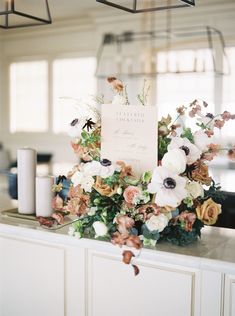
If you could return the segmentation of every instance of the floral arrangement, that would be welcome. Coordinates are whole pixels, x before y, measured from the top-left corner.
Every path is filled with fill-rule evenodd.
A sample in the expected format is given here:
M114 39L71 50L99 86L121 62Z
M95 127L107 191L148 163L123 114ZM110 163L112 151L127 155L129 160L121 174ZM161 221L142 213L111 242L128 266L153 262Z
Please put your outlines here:
M62 185L59 181L53 188L57 194L53 202L55 211L78 216L76 221L69 230L69 234L78 238L87 237L109 240L115 245L135 247L139 249L143 246L155 246L157 242L164 240L179 245L186 245L198 239L202 226L215 224L221 211L221 206L220 202L223 197L218 186L209 175L207 162L211 160L222 150L226 150L231 158L235 158L235 145L228 148L222 148L213 140L215 129L221 129L227 121L235 119L235 116L226 111L219 115L215 116L210 113L202 114L207 107L206 102L196 100L187 106L181 106L177 108L177 117L174 122L170 115L158 121L158 164L152 172L146 170L141 176L136 176L133 172L132 167L121 161L112 162L107 159L100 159L101 129L100 113L97 106L105 102L103 97L94 99L94 105L89 105L89 111L82 117L74 119L70 126L69 134L72 138L71 144L74 151L81 160L81 164L76 165L67 177L72 182L66 200L60 197ZM129 103L126 86L119 80L115 78L107 78L114 93L112 104L121 104L126 107ZM145 84L137 98L141 106L146 106L149 88ZM190 128L179 124L179 120L187 116L193 120ZM192 128L194 123L196 130ZM127 257L126 261L131 261Z

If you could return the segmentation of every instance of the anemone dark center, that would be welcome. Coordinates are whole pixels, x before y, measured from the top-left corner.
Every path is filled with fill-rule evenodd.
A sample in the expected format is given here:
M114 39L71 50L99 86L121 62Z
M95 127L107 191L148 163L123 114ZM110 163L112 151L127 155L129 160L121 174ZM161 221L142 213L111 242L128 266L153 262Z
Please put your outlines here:
M186 156L189 155L190 150L189 149L187 146L181 146L180 149L181 149L185 152Z
M101 163L102 166L110 166L112 164L110 160L106 159L102 159L100 163Z
M169 178L164 179L163 184L166 189L174 189L176 186L176 182L173 178L167 177Z
M215 116L211 113L207 113L206 116L207 117L213 119L214 117Z
M79 121L77 118L73 120L70 125L73 126L75 126Z

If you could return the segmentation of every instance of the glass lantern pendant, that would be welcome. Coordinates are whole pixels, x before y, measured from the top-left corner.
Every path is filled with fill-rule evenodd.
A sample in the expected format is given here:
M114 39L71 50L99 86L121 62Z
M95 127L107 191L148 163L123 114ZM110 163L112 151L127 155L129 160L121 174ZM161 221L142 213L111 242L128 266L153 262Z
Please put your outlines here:
M6 0L0 0L0 27L4 29L18 28L23 27L27 27L47 24L51 24L52 22L48 1L48 0ZM34 13L37 12L37 15Z
M132 13L140 13L147 12L164 10L178 8L182 7L195 6L195 0L115 0L111 1L105 0L96 0L96 1L107 5L112 7L126 11Z

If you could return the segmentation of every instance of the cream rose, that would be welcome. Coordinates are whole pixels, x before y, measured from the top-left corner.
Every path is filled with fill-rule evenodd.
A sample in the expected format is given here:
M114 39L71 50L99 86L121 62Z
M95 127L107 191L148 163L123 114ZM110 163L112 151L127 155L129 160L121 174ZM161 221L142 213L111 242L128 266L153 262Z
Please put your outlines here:
M221 212L221 205L216 203L210 198L207 200L201 205L196 208L197 217L205 224L207 225L211 225L215 224L218 218L218 216Z
M163 214L162 214L155 216L156 215L150 216L152 217L148 220L147 220L145 224L146 224L147 228L151 231L155 231L162 232L167 225L168 223L168 217Z
M182 173L185 171L186 167L186 157L183 151L179 149L171 149L163 156L162 161L162 166L173 172L175 172L178 174Z
M193 197L191 198L196 199L198 197L202 197L204 196L204 192L203 188L201 184L195 181L191 181L186 184L186 189L190 197Z
M94 225L92 225L95 231L95 235L96 233L95 237L99 237L106 236L106 235L108 231L107 227L103 222L97 221L92 224Z

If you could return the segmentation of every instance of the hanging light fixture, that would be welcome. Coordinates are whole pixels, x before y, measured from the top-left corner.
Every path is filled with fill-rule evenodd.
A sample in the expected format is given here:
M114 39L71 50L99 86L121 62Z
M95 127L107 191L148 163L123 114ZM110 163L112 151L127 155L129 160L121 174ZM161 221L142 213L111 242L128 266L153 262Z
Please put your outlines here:
M35 26L47 24L51 24L52 22L48 1L49 0L41 0L43 7L42 12L43 10L45 14L45 18L36 16L30 13L30 8L35 10L35 6L33 7L33 3L28 1L8 0L0 0L0 27L4 29L18 28L25 27ZM23 7L24 3L28 5L28 7ZM37 5L41 2L37 1Z
M140 13L147 12L164 10L178 8L182 7L195 6L195 0L172 0L169 4L169 0L160 0L162 1L156 0L130 0L126 1L120 0L113 1L103 0L96 0L96 1L112 7L126 11L132 13Z
M96 77L103 79L110 75L110 69L112 69L112 75L119 77L133 77L131 78L146 77L167 74L204 73L213 73L216 75L226 75L230 73L230 67L225 48L225 43L223 35L219 30L209 26L179 28L175 28L169 32L169 29L165 30L154 30L142 32L126 32L119 34L108 33L104 35L103 39L97 54L97 62ZM221 69L216 60L217 48L221 52L225 63L225 68ZM194 47L194 42L198 43L202 43L202 49ZM187 68L184 60L186 52L189 59ZM167 45L165 47L165 40Z

